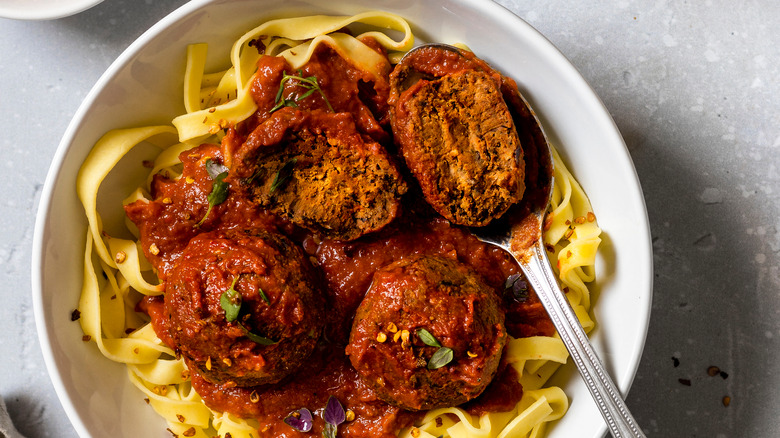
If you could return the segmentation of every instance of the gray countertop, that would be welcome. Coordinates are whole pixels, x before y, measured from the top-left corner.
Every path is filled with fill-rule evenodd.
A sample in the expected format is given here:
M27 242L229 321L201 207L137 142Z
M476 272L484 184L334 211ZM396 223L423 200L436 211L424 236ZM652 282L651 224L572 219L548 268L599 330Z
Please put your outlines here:
M780 2L775 0L623 1L505 0L499 1L539 30L567 56L601 97L625 138L644 190L653 238L655 279L651 321L644 355L627 401L648 436L681 437L780 437L780 290L780 82ZM108 65L141 33L185 0L108 0L94 8L72 17L50 21L25 22L0 19L0 119L2 162L0 232L0 291L4 304L0 313L0 393L20 431L30 437L75 437L44 367L33 319L30 278L32 236L37 205L50 161L74 111ZM712 378L706 371L714 365L724 372Z

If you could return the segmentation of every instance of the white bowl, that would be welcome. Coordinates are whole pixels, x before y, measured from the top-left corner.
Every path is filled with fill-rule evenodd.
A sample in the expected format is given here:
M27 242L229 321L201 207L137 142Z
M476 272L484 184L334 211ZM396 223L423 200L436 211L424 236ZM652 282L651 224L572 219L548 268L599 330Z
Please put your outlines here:
M41 20L61 18L72 15L85 10L102 2L104 0L0 0L0 17L6 18L26 20Z
M604 231L593 312L599 324L590 337L606 366L624 395L632 382L643 349L651 305L652 260L649 228L641 188L624 142L604 106L576 70L554 46L525 22L493 2L478 0L375 1L349 0L324 3L310 0L195 0L181 7L148 30L118 58L96 84L75 115L57 151L42 196L35 231L32 279L35 315L46 364L61 401L77 432L84 437L168 437L164 423L143 400L143 395L129 383L124 366L105 359L91 343L82 342L79 324L70 320L71 311L77 306L81 285L86 220L74 188L77 170L97 139L109 129L165 122L184 111L180 94L186 44L209 41L211 54L227 50L232 42L246 30L267 19L315 13L351 14L370 9L386 9L408 18L420 40L463 43L507 75L514 78L542 120L545 129L588 194ZM570 411L551 429L550 438L599 437L607 430L584 384L569 365L554 377L571 399Z

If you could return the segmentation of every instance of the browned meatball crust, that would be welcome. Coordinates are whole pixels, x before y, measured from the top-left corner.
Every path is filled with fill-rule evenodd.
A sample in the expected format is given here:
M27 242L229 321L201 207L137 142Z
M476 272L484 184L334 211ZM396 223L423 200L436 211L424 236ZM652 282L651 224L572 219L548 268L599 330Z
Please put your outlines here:
M390 102L393 108L391 120L395 140L408 167L418 182L426 201L441 215L456 224L468 226L483 226L502 215L513 205L522 199L525 189L524 136L518 133L516 114L511 105L517 92L516 86L471 53L453 48L427 47L415 51L400 62L391 74L391 89Z
M362 380L376 391L379 397L390 404L409 410L422 410L459 405L479 395L491 381L497 369L507 337L498 296L479 276L457 261L435 256L415 256L394 263L376 272L373 282L357 311L346 352ZM436 369L432 362L433 357L441 347L430 346L421 330L427 331L443 347L451 349L453 360Z
M382 228L399 214L400 196L406 192L406 186L396 165L382 146L357 132L351 114L327 114L319 112L305 114L288 108L280 111L256 128L242 148L244 169L242 170L253 198L259 205L301 226L330 238L348 241Z
M233 230L225 232L208 232L195 237L185 249L167 281L164 308L170 322L170 336L177 352L183 355L190 367L195 367L208 381L239 386L251 386L278 382L298 368L315 348L323 326L323 298L311 264L298 247L284 236L259 230L244 231ZM234 320L230 322L225 298L239 310Z

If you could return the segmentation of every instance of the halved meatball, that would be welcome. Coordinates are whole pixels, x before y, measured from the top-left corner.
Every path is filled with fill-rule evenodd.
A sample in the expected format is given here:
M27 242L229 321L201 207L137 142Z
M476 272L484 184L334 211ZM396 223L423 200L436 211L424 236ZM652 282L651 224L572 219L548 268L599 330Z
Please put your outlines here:
M497 369L507 337L498 296L479 276L457 261L435 256L418 255L394 263L376 272L372 284L357 311L346 351L352 364L365 383L374 389L382 400L408 410L422 410L461 404L478 396L491 381Z
M240 386L251 386L278 382L298 368L314 349L323 328L323 300L313 268L301 250L286 237L256 229L204 233L192 239L181 255L166 284L164 310L170 321L170 336L177 352L183 355L189 366L194 368L211 382Z
M406 192L406 186L396 165L381 145L358 133L351 115L346 113L332 114L319 112L307 113L285 108L257 127L240 150L245 181L255 202L298 225L333 239L348 241L382 228L397 216L400 208L400 196Z
M514 204L521 200L525 191L523 149L510 109L502 95L503 78L484 63L471 55L467 56L460 52L437 48L427 48L413 54L400 63L391 75L394 107L392 122L394 136L409 169L419 183L426 201L440 214L455 224L470 226L483 226L502 215Z

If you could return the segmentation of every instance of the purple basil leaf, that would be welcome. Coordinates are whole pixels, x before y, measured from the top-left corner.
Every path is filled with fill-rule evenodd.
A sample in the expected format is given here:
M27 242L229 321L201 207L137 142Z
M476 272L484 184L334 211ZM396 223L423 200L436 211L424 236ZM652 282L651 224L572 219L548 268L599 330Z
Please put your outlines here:
M327 404L323 413L323 419L329 424L336 426L344 422L346 418L346 414L344 408L336 397L330 396L328 400Z
M302 432L309 432L312 428L313 424L313 420L312 413L306 408L302 408L299 410L293 412L287 416L284 420L284 422L296 430Z
M521 302L525 301L528 297L529 293L528 288L528 283L524 280L522 278L520 274L513 274L508 277L505 282L504 286L505 290L511 292L512 296L516 301Z

